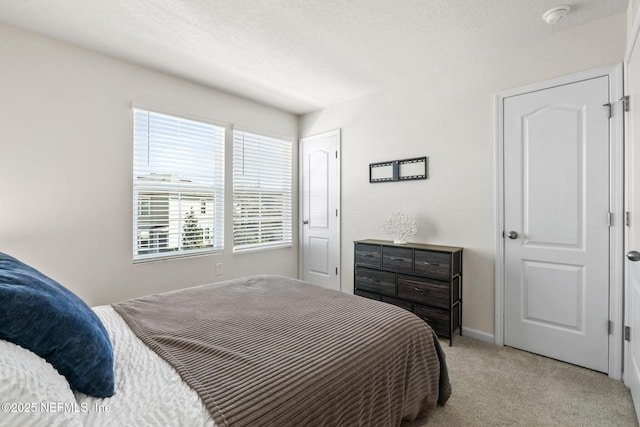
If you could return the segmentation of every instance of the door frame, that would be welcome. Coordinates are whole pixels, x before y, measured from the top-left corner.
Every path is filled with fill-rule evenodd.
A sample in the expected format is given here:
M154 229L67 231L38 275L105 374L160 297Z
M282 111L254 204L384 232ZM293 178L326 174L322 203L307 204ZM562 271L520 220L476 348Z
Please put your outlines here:
M320 138L333 136L337 136L338 140L337 149L337 160L336 177L335 175L337 190L336 199L336 204L338 211L337 229L338 239L337 245L338 259L337 274L338 290L342 290L341 246L342 242L341 225L342 214L341 205L341 158L342 130L339 128L333 130L306 136L300 136L298 139L298 189L298 215L299 219L298 224L299 247L298 254L298 277L302 278L304 271L304 230L302 214L304 210L304 199L303 195L304 189L304 174L302 169L304 164L303 153L303 140L311 138Z
M624 59L625 83L627 83L630 76L628 65L635 50L640 50L640 8L636 8L635 13L630 1L627 13L631 19L628 21L627 32L627 46ZM629 153L634 150L633 144L639 140L640 136L632 134L630 128L631 124L631 120L625 123L626 147L626 153L628 156L626 160L626 175L627 183L633 177L628 175L632 169L630 165L634 158ZM624 341L624 375L623 379L626 386L631 388L630 377L632 374L630 354L631 350L629 341ZM624 284L625 295L630 295L631 290L630 273L631 268L630 263L625 257L625 286ZM636 327L631 324L629 314L633 309L637 310L639 308L631 306L631 298L625 298L625 326ZM634 405L639 422L640 420L640 404L638 397L633 394L636 390L632 390L632 396ZM630 193L633 189L630 185L625 188L626 202L630 201ZM627 84L627 95L634 95L629 92L631 88ZM632 249L626 246L625 251ZM633 227L633 220L629 226ZM637 51L634 55L640 55ZM632 242L626 241L627 245ZM632 208L630 205L626 208Z
M504 227L504 127L503 118L505 98L589 79L605 76L609 77L609 91L612 114L610 122L610 178L609 182L610 194L609 209L613 216L610 231L609 319L612 324L609 336L609 378L622 379L623 359L623 329L624 239L624 109L620 100L623 95L623 68L622 63L568 75L500 92L495 95L494 164L495 226L495 314L494 341L496 345L504 346L505 278L505 243L503 235Z

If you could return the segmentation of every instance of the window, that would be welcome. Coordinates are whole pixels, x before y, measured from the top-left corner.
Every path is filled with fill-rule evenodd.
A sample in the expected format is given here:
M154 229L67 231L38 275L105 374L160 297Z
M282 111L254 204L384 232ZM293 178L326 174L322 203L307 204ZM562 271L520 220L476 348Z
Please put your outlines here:
M233 222L234 252L259 248L291 246L292 242L292 164L291 160L292 146L291 142L235 130L233 134Z
M134 261L192 255L215 251L223 249L224 136L225 128L214 125L138 109L134 109L134 151L133 180L134 216L133 222L134 240L133 245Z

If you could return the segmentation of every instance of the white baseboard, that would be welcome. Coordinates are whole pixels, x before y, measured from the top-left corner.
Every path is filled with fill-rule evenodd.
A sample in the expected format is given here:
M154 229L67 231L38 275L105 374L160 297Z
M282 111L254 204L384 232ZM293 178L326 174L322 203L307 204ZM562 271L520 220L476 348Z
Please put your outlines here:
M472 329L467 327L463 327L463 332L462 330L463 335L476 339L494 344L495 344L495 335Z

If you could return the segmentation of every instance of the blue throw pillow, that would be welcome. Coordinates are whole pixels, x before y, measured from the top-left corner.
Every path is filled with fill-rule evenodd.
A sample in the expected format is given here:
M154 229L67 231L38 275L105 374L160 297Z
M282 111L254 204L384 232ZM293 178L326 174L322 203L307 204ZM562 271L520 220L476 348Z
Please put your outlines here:
M45 359L55 367L61 375L65 376L72 389L97 397L110 397L114 392L113 350L107 332L97 315L77 296L53 280L18 260L0 252L0 338L18 344Z

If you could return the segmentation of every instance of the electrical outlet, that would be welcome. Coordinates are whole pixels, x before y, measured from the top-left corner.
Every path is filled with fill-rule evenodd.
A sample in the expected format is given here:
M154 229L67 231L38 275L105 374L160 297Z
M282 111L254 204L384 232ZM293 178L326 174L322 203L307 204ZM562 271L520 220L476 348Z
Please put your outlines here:
M216 263L215 266L215 274L218 275L222 275L223 273L223 263Z

